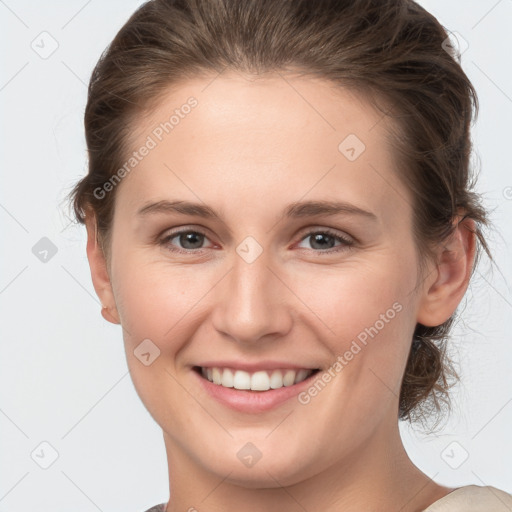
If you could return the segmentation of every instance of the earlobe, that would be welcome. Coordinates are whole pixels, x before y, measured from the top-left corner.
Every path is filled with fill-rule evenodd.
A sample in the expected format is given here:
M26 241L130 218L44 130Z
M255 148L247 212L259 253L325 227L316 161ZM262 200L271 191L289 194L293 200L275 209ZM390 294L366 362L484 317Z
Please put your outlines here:
M110 308L102 305L101 313L104 319L114 324L120 324L119 318L117 314L117 310L115 310L115 316L110 313Z
M418 311L417 322L423 325L432 327L440 325L452 316L463 297L467 289L474 263L476 246L475 223L473 219L463 218L457 224L453 233L446 242L440 245L437 262L437 266L431 274L433 278L426 280Z
M94 214L89 214L86 216L87 242L87 255L91 272L91 276L96 293L101 301L102 306L101 315L108 321L115 324L121 324L116 306L110 278L108 273L106 260L102 249L98 241L97 234L97 224Z

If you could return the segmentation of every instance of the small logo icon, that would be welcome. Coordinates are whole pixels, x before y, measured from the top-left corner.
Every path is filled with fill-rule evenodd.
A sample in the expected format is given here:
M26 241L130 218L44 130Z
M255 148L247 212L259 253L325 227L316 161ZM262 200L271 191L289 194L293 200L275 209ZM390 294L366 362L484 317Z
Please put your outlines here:
M459 59L465 51L469 48L469 44L463 37L459 32L453 31L455 32L448 32L448 37L444 40L442 44L442 48L454 58Z
M469 458L469 454L465 448L457 441L452 441L441 453L441 457L446 463L449 466L453 469L457 469Z
M46 237L42 237L32 248L32 252L42 263L46 263L58 252L57 246L50 240Z
M146 366L151 365L160 355L160 350L156 344L149 339L145 339L134 349L134 355Z
M262 246L251 236L248 236L237 246L236 251L247 263L251 264L262 254L263 250Z
M50 34L46 31L42 31L31 43L31 48L43 59L47 59L58 49L59 45L56 39Z
M261 459L262 455L261 451L251 442L247 442L237 453L237 456L239 459L246 467L251 468Z
M31 458L43 469L47 469L59 458L59 454L55 448L47 441L42 441L31 453Z
M358 138L355 134L350 134L339 144L338 149L348 160L352 162L356 160L365 151L366 147L362 140Z

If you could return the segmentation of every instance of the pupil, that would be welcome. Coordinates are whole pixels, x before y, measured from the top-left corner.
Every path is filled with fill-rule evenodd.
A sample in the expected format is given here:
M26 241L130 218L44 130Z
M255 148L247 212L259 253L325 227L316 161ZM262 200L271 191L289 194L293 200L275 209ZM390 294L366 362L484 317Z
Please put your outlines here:
M198 248L194 246L192 247L187 247L187 244L190 243L194 244L194 238L197 244L197 237L203 236L197 233L188 233L184 235L181 235L181 239L180 241L185 248ZM199 242L199 248L202 244L202 242Z
M330 247L329 241L333 241L333 237L330 236L326 234L315 234L317 235L313 235L314 240L313 247L315 243L319 243L321 249L326 247L324 246L329 245L329 249ZM320 242L322 238L325 239L327 239L327 244L325 243L321 244L323 243Z

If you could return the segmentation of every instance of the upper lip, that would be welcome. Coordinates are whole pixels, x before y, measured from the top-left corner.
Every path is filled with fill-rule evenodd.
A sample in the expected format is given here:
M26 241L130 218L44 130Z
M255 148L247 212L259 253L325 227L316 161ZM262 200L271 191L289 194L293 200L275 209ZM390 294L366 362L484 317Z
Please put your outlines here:
M285 361L265 360L253 363L242 361L227 361L207 361L199 363L196 366L207 368L231 368L236 370L240 370L248 372L255 372L259 370L289 369L298 370L300 369L315 370L320 368L318 366L304 365L287 362Z

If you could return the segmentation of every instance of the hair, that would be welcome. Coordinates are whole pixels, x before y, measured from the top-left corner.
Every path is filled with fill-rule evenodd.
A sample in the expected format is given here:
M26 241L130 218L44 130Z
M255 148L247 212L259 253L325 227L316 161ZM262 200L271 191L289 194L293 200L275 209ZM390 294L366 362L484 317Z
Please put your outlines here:
M356 92L394 120L386 134L397 161L397 173L410 192L412 197L414 236L421 270L434 252L452 233L460 217L473 219L477 245L475 266L483 249L493 260L481 229L489 224L487 213L474 189L475 179L470 164L471 148L470 127L478 112L477 94L460 64L460 57L447 46L449 36L437 19L412 0L151 0L141 5L127 21L101 56L91 75L84 121L89 160L88 174L77 182L69 196L76 220L83 225L89 213L95 218L98 240L108 260L116 190L99 199L93 192L113 177L130 153L131 138L141 115L150 111L176 84L199 76L232 70L257 77L265 73L298 70L305 76L320 78ZM456 314L437 327L416 326L402 382L399 403L399 418L413 421L449 406L449 388L458 377L446 352L446 342Z

